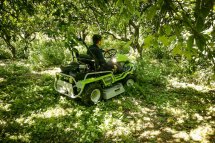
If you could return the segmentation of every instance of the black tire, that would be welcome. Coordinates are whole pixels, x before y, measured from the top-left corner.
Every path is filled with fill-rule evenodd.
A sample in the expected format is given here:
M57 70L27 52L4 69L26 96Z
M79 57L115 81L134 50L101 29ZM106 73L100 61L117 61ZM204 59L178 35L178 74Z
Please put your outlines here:
M129 87L133 86L136 80L134 76L135 75L127 75L127 76L123 81L123 85L127 87Z
M87 85L86 85L82 94L82 101L87 105L92 105L98 103L102 98L103 94L101 85L98 83L92 83Z

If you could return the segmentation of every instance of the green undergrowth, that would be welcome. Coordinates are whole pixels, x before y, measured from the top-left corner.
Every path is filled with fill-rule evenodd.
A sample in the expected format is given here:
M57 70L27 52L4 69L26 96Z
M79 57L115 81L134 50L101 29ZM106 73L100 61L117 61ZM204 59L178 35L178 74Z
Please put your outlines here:
M53 85L55 76L48 73L36 72L32 71L27 64L21 64L17 62L9 62L0 62L0 142L69 142L73 143L77 142L126 142L130 143L135 142L213 142L214 138L214 104L215 94L214 90L210 90L202 92L189 87L175 87L169 83L166 77L168 70L156 64L148 64L144 63L143 69L139 71L137 78L137 82L133 88L126 88L127 92L120 95L109 100L104 100L93 106L88 107L78 100L73 100L61 95L55 91Z

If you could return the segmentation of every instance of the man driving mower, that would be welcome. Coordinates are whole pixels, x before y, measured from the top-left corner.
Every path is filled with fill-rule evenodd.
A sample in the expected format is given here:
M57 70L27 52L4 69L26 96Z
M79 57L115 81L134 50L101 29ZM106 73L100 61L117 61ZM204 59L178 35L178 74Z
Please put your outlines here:
M72 47L73 58L73 62L68 65L61 67L61 72L56 74L55 82L54 86L56 91L67 96L71 98L81 98L83 102L89 105L98 103L102 99L109 99L124 92L125 92L125 86L130 86L134 84L134 67L133 63L131 63L126 55L118 54L116 55L117 51L114 49L104 50L100 48L102 37L99 35L94 35L92 39L94 44L89 47L84 43L85 47L86 45L88 55L82 55L78 53L78 50ZM104 59L110 59L109 63Z
M103 71L107 70L107 71L111 70L116 71L121 71L122 69L119 65L115 64L114 65L111 61L107 62L106 61L104 57L103 52L105 52L105 50L104 50L99 47L101 44L102 40L102 36L97 34L93 35L92 39L93 43L94 44L90 46L87 52L87 54L91 56L93 58L94 58L99 67L99 69Z

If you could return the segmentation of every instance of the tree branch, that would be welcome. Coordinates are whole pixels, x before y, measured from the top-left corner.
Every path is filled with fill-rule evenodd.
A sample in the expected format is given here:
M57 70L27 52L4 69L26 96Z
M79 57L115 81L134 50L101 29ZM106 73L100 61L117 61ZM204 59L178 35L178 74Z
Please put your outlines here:
M122 37L118 38L117 36L112 33L108 31L105 31L101 33L106 34L113 36L114 39L126 42L130 41L129 40L128 38Z

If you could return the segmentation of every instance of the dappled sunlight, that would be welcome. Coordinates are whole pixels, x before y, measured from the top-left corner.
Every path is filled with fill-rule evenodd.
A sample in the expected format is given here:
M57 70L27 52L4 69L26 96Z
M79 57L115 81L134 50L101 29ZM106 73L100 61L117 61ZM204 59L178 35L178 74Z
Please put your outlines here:
M194 114L193 114L192 118L197 119L198 122L200 122L204 120L204 117L197 113L196 113Z
M215 88L215 87L210 87L201 85L197 85L192 83L193 84L182 82L180 82L177 78L173 78L168 80L169 84L168 86L169 90L171 88L190 88L194 89L198 91L206 92L210 90L211 89Z
M116 138L120 136L124 135L128 136L127 135L131 134L131 128L130 128L120 119L113 118L111 115L106 115L104 121L104 123L100 125L100 127L104 132L105 130L105 136L108 138Z
M129 54L127 55L132 62L136 62L137 61L137 57L139 57L139 53L136 51L138 50L130 49Z
M68 113L66 110L58 106L59 107L56 107L52 108L54 107L49 108L44 112L37 114L34 115L34 117L45 118L57 117L64 116Z
M9 108L11 108L11 104L5 103L0 100L0 110L1 110L8 112L12 110Z
M5 120L0 119L0 126L5 126L7 123Z
M145 107L141 105L141 101L136 99L132 97L129 98L127 98L127 102L128 100L132 101L132 105L136 108L131 109L124 114L120 110L124 111L124 108L120 109L120 107L118 111L113 111L110 113L105 114L104 118L104 122L100 125L100 127L104 132L105 130L105 137L108 138L112 138L114 142L115 141L122 141L122 138L126 136L128 137L132 135L133 134L139 138L136 140L141 140L144 138L149 138L147 139L153 138L160 134L160 130L154 130L152 129L156 127L155 126L153 122L156 110ZM117 103L122 104L120 100L115 102Z
M188 142L197 141L210 142L208 136L211 135L211 131L213 131L211 125L213 125L213 121L208 121L211 116L213 108L211 107L206 110L210 110L210 115L204 116L201 114L193 112L189 113L188 109L184 107L190 106L190 103L186 102L181 106L176 106L172 104L167 103L158 108L155 106L145 107L141 100L133 97L122 97L123 101L118 99L113 101L123 107L118 109L118 110L105 115L104 119L104 123L100 125L101 129L105 132L105 137L110 138L114 141L120 142L123 138L132 136L136 137L136 142L145 142L153 140L157 142L162 142L166 141L175 142ZM203 121L207 121L210 125L204 129L200 128ZM127 103L129 103L128 107L132 106L135 108L125 109ZM200 126L194 126L193 122L198 125ZM162 116L159 115L162 110ZM175 102L179 102L179 101L175 99ZM194 139L195 137L201 140ZM117 117L113 115L117 115ZM161 126L161 128L158 127ZM202 129L202 131L199 130Z
M110 104L117 104L122 108L119 108L107 111L105 107L107 103L101 103L92 107L88 107L69 105L71 101L64 97L60 97L58 102L55 107L50 107L44 110L33 111L27 116L21 116L15 120L18 123L22 126L36 127L38 131L41 127L39 126L44 126L43 129L50 128L51 130L55 129L59 130L65 134L72 134L77 133L80 142L87 141L91 142L90 138L96 138L98 133L102 134L101 141L108 142L121 142L125 141L142 142L148 142L152 141L159 142L190 142L194 141L209 142L209 135L213 134L212 124L205 124L205 126L202 124L193 128L188 129L184 128L178 129L177 126L183 126L184 122L189 119L186 111L180 108L167 105L159 109L168 114L168 116L166 117L156 115L160 112L156 106L147 107L141 102L144 102L133 97L128 97L117 98L112 101L115 101ZM8 138L12 140L17 140L28 141L32 139L32 135L36 135L34 132L29 134L22 133L17 135L7 134ZM197 113L194 113L193 116L197 120L202 121L203 116ZM128 103L128 107L133 106L135 108L126 109ZM7 124L3 120L1 124ZM179 119L183 120L183 122L178 122ZM214 108L210 108L207 110L211 110ZM121 100L124 98L127 100Z
M176 134L178 132L174 129L169 127L163 127L162 130L163 131L173 134Z
M175 129L171 127L164 127L160 130L163 132L167 133L169 136L170 137L171 135L172 139L171 138L172 142L174 140L178 142L180 142L180 139L182 139L186 141L190 140L189 134L185 131L178 131Z
M4 78L1 78L0 76L0 84L1 82L5 82L8 81Z
M21 141L22 142L29 142L33 141L38 142L48 142L54 140L57 142L143 142L210 142L212 138L214 130L214 119L215 107L213 104L213 95L208 92L206 87L199 87L197 91L195 87L188 84L179 82L178 80L172 81L167 90L162 86L153 85L152 83L145 83L139 88L134 88L143 91L137 93L131 89L126 93L118 96L106 101L101 101L96 105L88 107L84 105L78 100L73 100L59 94L54 91L53 86L55 72L59 72L59 68L51 68L47 70L39 72L28 70L25 65L21 66L12 65L8 66L6 70L2 70L6 75L0 78L0 82L2 89L0 92L1 96L0 101L2 101L0 105L0 111L3 117L0 121L0 126L4 128L3 135L5 140L9 142ZM15 72L16 76L12 76Z
M43 112L39 112L39 113L32 112L30 116L26 117L23 117L23 116L19 118L16 119L17 122L22 125L24 124L28 124L31 125L35 123L35 119L40 118L46 119L44 118L50 118L55 117L55 118L67 115L68 114L73 111L70 109L69 111L68 109L66 110L59 106L56 107L53 107L47 108L47 110Z
M36 71L34 71L31 73L38 74L48 74L54 76L55 76L55 74L61 71L60 68L56 68L55 66L55 68L44 70L40 72Z
M30 142L30 138L31 138L30 134L21 134L17 135L5 135L8 136L9 139L15 141L20 140L18 141L25 142Z
M24 60L19 60L21 61L16 61L13 63L17 65L17 66L30 67L32 65L28 63Z
M172 115L168 118L167 119L168 124L170 122L174 122L176 124L181 124L185 122L185 120L189 118L189 116L187 112L185 110L178 108L170 107L168 106L163 108L167 114Z
M144 115L142 114L152 115L150 116L155 115L156 110L155 107L150 108L152 109L145 107L139 106L138 110L139 109L140 110L140 114Z
M140 135L138 138L141 140L142 139L148 139L157 137L161 132L157 130L148 130L150 131L145 131L141 134Z
M164 107L164 109L172 115L176 117L183 116L181 115L185 114L186 111L183 111L182 109L171 107Z
M215 34L215 0L48 0L0 0L0 8L0 120L0 143L32 142L39 143L50 143L54 142L67 143L142 143L215 143ZM113 67L113 71L102 71Z
M213 129L211 125L201 125L196 128L191 130L192 131L179 131L169 127L167 127L161 130L167 132L173 135L171 136L176 139L181 139L185 141L199 141L207 143L211 142L208 139L209 136L214 134L214 133Z
M190 134L189 134L191 139L195 141L199 141L207 143L209 143L208 138L209 135L214 135L214 131L211 125L205 124L200 126L199 126L196 128L191 130Z
M177 139L182 139L186 141L189 141L190 139L190 138L189 134L185 131L182 131L176 132L176 130L174 134L173 132L173 138ZM181 140L179 140L179 141L180 141Z
M208 115L210 115L215 116L215 105L210 106L207 110L206 108L207 114Z
M0 62L0 66L5 66L6 64L2 62Z

